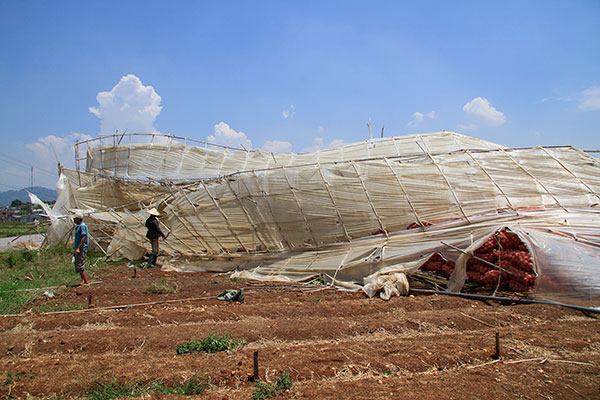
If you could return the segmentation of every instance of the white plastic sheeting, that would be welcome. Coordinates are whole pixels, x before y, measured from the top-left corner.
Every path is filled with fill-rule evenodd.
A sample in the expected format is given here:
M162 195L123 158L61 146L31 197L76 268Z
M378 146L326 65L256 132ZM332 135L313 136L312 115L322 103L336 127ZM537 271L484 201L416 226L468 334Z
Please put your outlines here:
M449 289L459 291L463 283L466 256L443 243L471 251L504 225L519 234L531 250L539 276L534 293L548 298L566 296L573 301L598 301L600 284L599 239L600 165L597 160L572 147L512 149L450 132L371 140L307 154L278 154L194 146L164 137L160 143L95 145L87 141L86 171L63 171L59 185L60 208L53 210L60 222L65 209L83 211L92 237L109 256L139 259L147 250L144 223L149 207L156 207L163 213L162 224L169 237L160 247L170 259L168 266L181 271L202 270L244 270L243 275L263 279L304 279L317 275L337 285L364 284L362 279L387 267L409 274L436 251L458 262ZM64 227L57 223L49 237L64 238ZM424 228L405 230L413 222L433 224ZM572 280L558 279L568 275Z

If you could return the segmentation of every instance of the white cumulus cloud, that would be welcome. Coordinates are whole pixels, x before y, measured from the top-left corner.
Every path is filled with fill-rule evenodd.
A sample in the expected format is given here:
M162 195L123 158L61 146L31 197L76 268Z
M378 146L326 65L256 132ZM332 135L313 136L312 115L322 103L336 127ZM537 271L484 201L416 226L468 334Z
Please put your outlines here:
M122 77L118 83L108 92L99 92L96 98L99 105L96 107L89 107L89 111L101 119L101 134L114 134L118 128L121 133L127 129L128 133L158 133L153 124L162 108L160 105L161 98L155 91L152 86L144 86L139 78L131 73Z
M504 114L498 110L485 98L477 97L463 106L463 109L469 117L474 119L479 122L489 125L499 126L505 123L506 119Z
M247 137L245 133L241 132L237 132L224 122L220 122L214 126L214 135L207 136L207 141L211 143L223 145L231 147L238 148L238 149L243 147L249 150L252 148L252 144L251 140Z
M415 112L412 116L413 118L408 124L408 126L413 126L420 123L424 121L425 117L431 119L435 118L435 111L432 111L428 113Z
M270 141L266 141L262 148L262 150L269 152L277 153L286 152L291 152L292 148L292 144L287 141L271 140Z
M60 137L52 135L38 138L34 143L27 144L26 147L33 152L32 160L35 160L35 166L46 171L52 172L57 171L57 158L63 167L70 169L75 169L75 157L74 146L76 142L92 139L92 136L85 134L73 133L65 137ZM51 178L47 173L38 176L42 181L43 186L52 187L56 182L56 178ZM86 146L79 150L85 152ZM83 169L86 166L82 165ZM79 154L82 156L85 154Z
M284 119L292 118L295 114L295 106L292 104L291 104L288 109L282 111L282 115Z
M332 148L341 146L347 143L342 139L335 139L327 143L322 137L318 137L313 140L313 145L307 147L302 150L304 152L310 152Z
M579 103L578 108L579 111L591 111L600 110L600 85L595 87L591 87L582 91L579 95L578 98Z
M65 137L59 137L52 135L38 138L36 142L25 145L34 153L35 160L45 168L52 170L56 170L56 158L60 161L63 166L72 169L75 167L74 160L74 146L76 142L92 139L92 136L86 134L74 133Z

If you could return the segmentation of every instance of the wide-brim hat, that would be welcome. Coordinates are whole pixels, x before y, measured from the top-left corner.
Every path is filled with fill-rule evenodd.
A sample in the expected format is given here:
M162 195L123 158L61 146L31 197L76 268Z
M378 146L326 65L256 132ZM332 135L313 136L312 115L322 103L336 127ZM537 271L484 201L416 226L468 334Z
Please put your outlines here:
M152 208L147 211L150 215L158 216L160 215L159 211L155 208Z

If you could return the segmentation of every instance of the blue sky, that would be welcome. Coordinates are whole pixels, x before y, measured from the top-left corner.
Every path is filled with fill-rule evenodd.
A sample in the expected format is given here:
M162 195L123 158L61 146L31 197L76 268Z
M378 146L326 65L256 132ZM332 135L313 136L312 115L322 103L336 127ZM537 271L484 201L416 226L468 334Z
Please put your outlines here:
M53 188L56 181L54 152L65 166L73 167L73 141L119 130L151 131L275 151L304 151L368 139L367 121L378 136L383 125L387 136L448 130L515 147L567 144L584 149L600 149L600 1L362 1L104 1L100 2L0 0L0 131L4 145L0 150L0 190L29 186L32 165L35 184Z

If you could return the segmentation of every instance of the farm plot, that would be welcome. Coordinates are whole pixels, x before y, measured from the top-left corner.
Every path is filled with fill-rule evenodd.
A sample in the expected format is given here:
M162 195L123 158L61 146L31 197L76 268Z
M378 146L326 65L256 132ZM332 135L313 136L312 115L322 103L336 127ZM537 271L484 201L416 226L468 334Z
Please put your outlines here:
M223 274L197 273L182 274L157 270L135 270L121 264L97 286L57 290L54 297L35 300L28 308L72 309L65 313L42 314L33 312L18 316L0 317L0 394L17 398L98 398L98 388L136 387L153 398L180 398L187 393L175 390L197 380L203 386L192 396L205 399L235 399L268 398L248 378L253 375L254 355L258 351L259 380L273 385L286 373L293 384L274 395L284 398L329 399L420 398L547 398L596 398L600 396L600 320L577 311L545 305L503 305L437 295L398 297L385 301L355 293L291 285L236 281ZM228 351L177 353L178 346L212 336L226 335L242 344ZM245 288L244 303L220 301L216 298L223 290ZM496 332L500 339L500 359L494 359Z

